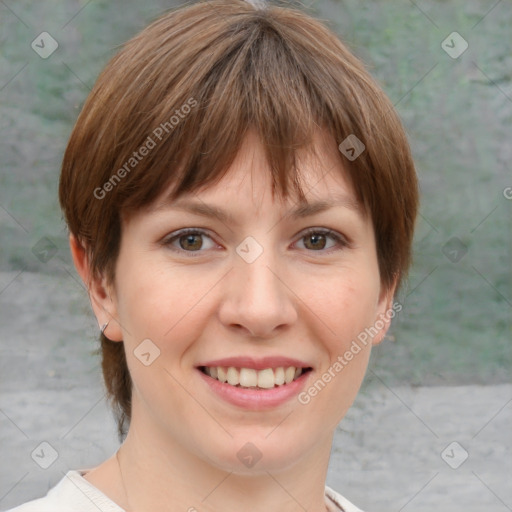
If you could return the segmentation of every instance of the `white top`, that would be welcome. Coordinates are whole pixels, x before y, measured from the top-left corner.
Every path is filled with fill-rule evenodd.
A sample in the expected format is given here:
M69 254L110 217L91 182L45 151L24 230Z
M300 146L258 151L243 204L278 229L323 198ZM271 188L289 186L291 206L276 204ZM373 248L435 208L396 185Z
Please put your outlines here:
M83 477L86 471L70 470L54 487L49 490L46 496L26 503L12 509L6 512L99 512L126 512ZM329 512L363 512L332 489L326 486L325 490L326 502Z

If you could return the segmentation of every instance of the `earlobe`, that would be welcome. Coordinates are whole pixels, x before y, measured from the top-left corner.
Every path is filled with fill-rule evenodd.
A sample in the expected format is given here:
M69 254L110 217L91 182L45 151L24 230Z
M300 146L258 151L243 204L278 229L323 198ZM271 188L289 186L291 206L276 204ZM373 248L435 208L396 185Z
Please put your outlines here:
M87 289L92 308L97 320L99 328L102 334L112 341L123 341L123 336L122 331L117 320L117 313L116 300L112 298L107 285L105 277L98 277L94 275L90 267L88 255L86 249L74 235L70 234L69 241L72 258L77 271L85 285Z

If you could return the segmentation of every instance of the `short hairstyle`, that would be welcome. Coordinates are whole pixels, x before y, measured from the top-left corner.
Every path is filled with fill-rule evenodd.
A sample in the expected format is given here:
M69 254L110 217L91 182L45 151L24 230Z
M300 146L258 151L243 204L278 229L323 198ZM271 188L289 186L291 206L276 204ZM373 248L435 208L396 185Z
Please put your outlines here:
M210 0L189 5L166 13L126 43L102 71L84 105L71 134L63 159L58 196L69 230L87 251L92 274L113 281L120 246L122 220L150 205L173 184L171 199L218 182L235 158L249 129L255 130L263 146L271 174L273 191L287 197L290 184L302 202L306 201L297 173L297 150L312 149L313 135L322 128L339 144L354 135L366 146L355 160L350 153L339 151L339 158L366 215L370 216L374 227L381 284L388 289L395 283L398 289L409 268L414 227L418 204L417 178L407 138L391 102L363 65L326 25L300 10L269 5L259 7L242 0ZM110 341L101 333L102 369L109 397L116 413L120 438L124 437L131 414L132 383L125 359L124 344Z

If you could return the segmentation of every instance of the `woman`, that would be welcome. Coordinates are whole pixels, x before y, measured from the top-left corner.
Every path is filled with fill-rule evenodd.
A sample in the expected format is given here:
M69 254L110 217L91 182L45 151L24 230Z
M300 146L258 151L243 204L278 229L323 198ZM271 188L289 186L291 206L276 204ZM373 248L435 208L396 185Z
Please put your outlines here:
M76 268L88 288L92 307L99 324L104 378L117 418L122 445L116 454L95 468L70 472L45 497L15 508L16 512L43 511L269 511L358 511L347 499L324 485L334 431L354 400L365 373L372 345L380 343L400 305L392 300L409 267L418 196L416 176L406 136L391 103L361 64L329 29L306 14L288 8L258 7L240 0L201 2L166 14L129 41L104 69L86 102L71 135L63 160L59 195L70 233L70 246Z

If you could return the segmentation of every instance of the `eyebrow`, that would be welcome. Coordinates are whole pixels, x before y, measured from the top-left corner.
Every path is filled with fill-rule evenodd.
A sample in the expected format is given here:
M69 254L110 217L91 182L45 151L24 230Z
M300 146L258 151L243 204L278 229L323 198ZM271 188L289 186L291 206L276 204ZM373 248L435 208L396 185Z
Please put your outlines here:
M338 195L333 198L328 200L322 200L299 205L283 216L293 219L299 219L309 217L335 207L343 207L356 212L361 215L363 211L360 204L353 199L345 195ZM179 200L175 202L166 202L155 209L175 209L189 212L198 215L210 218L214 218L224 223L237 224L237 222L231 214L219 207L202 202L198 202L189 200Z

